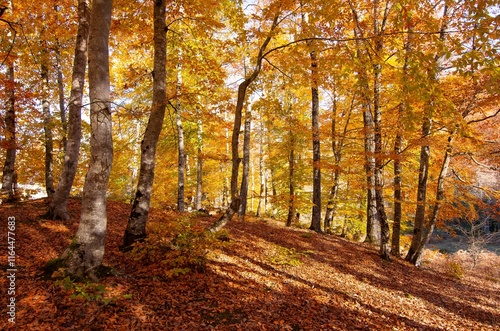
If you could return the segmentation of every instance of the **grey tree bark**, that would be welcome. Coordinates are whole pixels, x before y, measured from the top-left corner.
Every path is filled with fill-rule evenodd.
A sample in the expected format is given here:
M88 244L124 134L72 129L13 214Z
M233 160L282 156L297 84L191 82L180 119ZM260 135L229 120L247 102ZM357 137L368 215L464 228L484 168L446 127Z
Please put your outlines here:
M41 66L42 92L42 105L43 121L44 135L45 157L45 183L47 196L51 198L55 192L53 180L53 148L52 117L50 110L49 93L49 88L48 67L46 51L44 49L42 57L43 58Z
M15 193L16 185L16 175L15 171L16 149L16 125L15 102L15 71L13 63L9 63L7 70L7 76L5 88L7 89L8 98L4 120L5 124L4 142L3 142L6 149L6 155L3 168L2 179L2 194L7 195L7 201L13 201L17 198Z
M91 105L90 114L91 127L90 148L90 161L83 189L81 220L74 241L63 255L67 269L68 274L76 278L88 278L98 280L98 270L102 263L105 248L104 243L107 227L106 202L106 194L113 157L111 111L110 96L109 65L109 50L108 46L112 7L112 0L94 0L92 6L89 43L89 93Z
M289 156L288 154L289 174L288 178L289 186L289 198L288 213L287 217L286 226L291 226L296 218L296 211L297 209L296 204L295 181L295 162L296 164L295 149L296 141L295 134L292 128L292 123L290 123L289 138ZM292 115L290 115L290 121L291 119Z
M181 63L182 57L179 52L179 60L177 68L177 73L178 77L177 86L178 100L175 111L176 115L176 123L178 143L178 175L177 208L178 212L184 212L185 208L185 180L186 162L185 145L184 132L181 114L182 106L180 100L181 87L182 83L181 68L182 67Z
M65 104L64 88L64 84L62 68L60 49L59 42L55 51L56 66L58 91L59 101L59 108L62 127L62 138L61 143L63 152L66 153L67 141L67 120Z
M67 212L67 203L76 173L78 163L81 140L81 114L83 91L85 83L85 75L87 63L87 54L89 33L90 15L89 0L78 0L78 16L79 22L76 40L72 79L72 84L68 107L68 134L63 165L57 188L51 201L47 215L50 219L61 219L66 220L70 218Z
M410 33L404 47L405 51L405 58L402 70L403 76L402 88L403 94L401 102L398 108L398 117L397 130L394 143L394 153L395 157L394 162L394 217L392 231L391 252L392 256L401 257L400 244L400 239L402 216L402 167L401 154L403 150L403 138L404 127L402 122L402 118L408 107L408 87L406 83L409 76L409 57L411 50L411 33ZM412 32L412 26L407 16L408 24L408 29Z
M379 22L378 15L379 0L376 0L373 5L374 11L374 34L378 36L375 40L375 50L377 57L373 59L374 80L373 87L374 132L375 162L375 188L377 212L380 225L380 231L381 235L379 255L386 260L390 260L390 232L389 225L385 209L385 203L383 193L383 170L384 164L382 140L382 111L380 103L380 94L382 82L382 66L379 59L383 50L383 42L382 35L385 29L385 24L389 10L389 2L386 2L385 12L383 16L382 23Z
M243 156L243 168L241 186L240 190L240 194L241 202L239 210L239 217L243 217L246 215L248 192L249 179L250 161L250 146L251 124L251 113L248 109L245 116L244 131Z
M321 159L320 146L319 123L319 105L318 82L318 61L315 51L310 51L311 67L311 103L312 125L313 158L313 196L312 219L309 229L318 232L322 232L321 225L321 172L320 163Z
M199 118L197 122L198 128L198 139L197 162L197 176L196 197L196 210L202 209L203 191L203 133L203 127L201 119L201 112L198 113Z
M154 5L154 69L153 84L152 109L143 139L141 143L141 156L139 178L131 212L129 218L126 230L124 235L123 250L129 250L134 242L145 239L147 235L146 230L146 226L149 212L151 195L155 171L155 158L158 139L162 128L166 106L166 45L165 0L155 0Z

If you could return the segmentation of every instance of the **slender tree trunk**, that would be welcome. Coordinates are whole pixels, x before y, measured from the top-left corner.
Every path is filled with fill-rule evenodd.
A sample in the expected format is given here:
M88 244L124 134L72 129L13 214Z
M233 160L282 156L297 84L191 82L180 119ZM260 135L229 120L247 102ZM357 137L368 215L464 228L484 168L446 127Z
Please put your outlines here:
M141 157L139 177L136 192L124 237L123 250L129 250L134 242L145 239L147 235L146 231L146 227L149 211L152 188L154 180L156 151L158 139L161 132L166 106L166 45L165 0L155 0L154 5L154 68L153 85L152 110L141 145Z
M8 98L4 120L5 124L4 139L3 143L6 150L6 154L2 176L2 194L7 195L7 201L14 201L16 197L15 193L16 179L15 167L16 151L16 131L15 100L15 71L13 63L9 63L7 70L7 78L4 85L7 91Z
M380 24L378 17L378 12L379 0L374 1L374 34L379 36L375 41L375 51L377 56L374 60L373 68L374 72L373 100L374 106L374 132L375 154L375 188L377 212L380 225L380 231L381 235L379 255L386 260L390 260L390 232L389 225L385 209L385 203L383 193L384 184L383 181L383 169L384 165L382 141L382 111L380 103L380 93L382 82L382 66L378 57L382 56L383 48L383 40L381 35L384 31L384 23ZM383 22L385 22L388 14L388 7L386 7Z
M263 138L264 130L262 127L261 132L260 138L259 157L259 176L260 182L259 197L259 201L256 214L257 218L262 216L261 210L262 212L262 208L265 191L265 176L264 171L265 173L264 164L264 143Z
M393 256L400 257L401 254L400 249L400 238L402 215L402 180L401 176L402 170L402 165L400 157L402 150L402 136L400 132L398 132L395 137L394 148L395 157L394 162L394 216L391 246L391 253ZM400 114L402 111L400 109Z
M337 117L337 108L336 99L334 99L332 114L331 134L332 136L332 151L334 155L334 165L333 182L328 201L324 222L325 231L329 233L332 231L332 223L335 216L337 202L337 198L340 184L340 178L341 172L340 163L342 159L342 150L344 146L344 139L347 133L347 129L350 121L350 118L354 104L355 98L353 97L351 102L351 106L348 112L346 122L341 136L339 137L336 131Z
M66 153L67 143L67 120L65 104L64 89L64 84L62 68L60 49L58 44L55 52L56 58L57 82L58 88L59 104L59 108L62 127L62 139L61 143L63 152Z
M247 89L250 85L258 76L261 70L265 51L272 38L272 33L278 25L278 13L274 18L268 35L261 46L258 53L254 69L250 75L239 85L234 118L234 123L231 142L231 155L232 159L231 182L230 188L231 198L232 201L229 207L229 210L217 221L210 227L210 231L221 228L230 221L234 214L238 212L241 199L238 195L238 176L240 159L239 156L239 136L241 128L242 116L242 112L246 96ZM236 210L231 210L232 208L236 208Z
M54 195L53 172L53 145L52 122L52 118L50 110L50 103L48 99L49 93L48 64L44 61L41 67L41 76L43 88L42 87L43 92L42 103L44 135L45 153L45 183L47 196L50 198Z
M203 191L203 154L202 156L203 148L203 128L201 118L201 113L200 111L198 115L200 118L197 122L198 128L198 139L197 162L197 175L196 198L196 207L195 205L196 210L202 209Z
M380 104L381 69L382 71L381 64L375 64L374 67L375 74L374 83L374 123L375 135L374 133L375 149L375 189L377 213L379 219L381 232L380 249L380 256L386 260L390 260L390 233L389 226L385 209L385 204L383 194L383 172L384 160L382 157L382 116Z
M81 113L83 92L85 81L85 76L87 61L87 53L89 32L90 14L90 10L88 0L78 0L78 12L79 22L75 50L72 78L72 84L69 102L68 136L63 165L57 188L51 201L47 215L49 218L66 220L70 217L67 212L67 202L76 173L78 162L81 140Z
M317 232L321 232L321 174L320 163L321 159L320 150L319 119L319 105L318 84L318 80L317 65L318 67L317 56L314 50L310 53L311 63L311 68L312 84L311 88L312 100L312 130L313 152L313 196L312 219L310 229Z
M112 6L112 0L94 0L92 7L92 18L90 24L89 55L89 84L91 108L90 113L91 128L90 149L90 162L85 181L83 191L81 219L75 239L63 256L65 260L69 275L78 278L88 277L94 280L98 278L97 272L102 263L105 248L104 243L107 227L106 202L106 194L113 157L109 70L109 50L108 45Z
M248 194L249 179L250 161L250 138L251 132L251 113L248 109L246 112L244 127L244 132L243 155L243 171L242 175L241 188L240 192L241 202L239 210L239 216L243 218L246 214Z
M408 107L408 87L405 83L409 77L409 57L411 50L411 34L409 34L405 47L405 59L403 67L403 97L398 109L398 117L397 130L394 145L394 153L395 157L394 162L394 215L393 228L391 247L391 254L397 257L401 257L400 244L400 239L402 216L402 168L401 155L403 148L403 133L404 129L402 121L402 118ZM407 27L411 32L412 28L409 18L407 18Z
M367 234L365 242L372 243L378 243L380 238L378 228L378 218L376 201L375 182L375 160L374 155L375 151L374 136L374 128L373 117L370 105L366 103L364 105L363 115L365 132L365 168L367 184L367 229L366 227Z
M177 209L180 213L185 211L185 180L186 162L185 145L184 132L181 114L182 106L180 101L180 97L182 82L182 77L181 73L182 65L182 55L179 51L179 60L177 68L177 75L178 79L177 84L177 88L178 100L176 108L176 123L178 142L178 179L177 202Z
M412 242L406 257L406 260L411 261L413 260L422 239L425 217L428 173L430 154L430 146L426 143L421 146L419 168L419 174L417 192L417 203L414 222L414 226ZM425 139L430 135L431 129L431 120L426 113L423 121L422 130L422 138Z
M296 209L295 182L295 135L292 129L289 132L290 145L288 161L289 165L289 197L288 214L286 224L286 226L290 227L295 219Z

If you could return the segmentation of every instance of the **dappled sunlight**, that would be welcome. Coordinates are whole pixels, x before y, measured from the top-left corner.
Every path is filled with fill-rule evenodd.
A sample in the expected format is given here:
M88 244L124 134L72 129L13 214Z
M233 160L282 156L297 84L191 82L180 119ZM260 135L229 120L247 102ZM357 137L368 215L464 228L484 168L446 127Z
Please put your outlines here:
M97 285L66 282L66 288L59 282L38 278L49 259L59 256L68 246L78 226L75 221L65 222L39 219L45 205L42 201L23 204L23 211L18 217L20 248L18 252L19 260L25 262L18 285L18 306L17 321L32 328L49 329L56 325L64 330L87 324L89 329L146 330L361 330L496 330L500 316L497 308L500 298L495 271L476 269L472 277L470 268L465 264L463 279L454 278L438 266L441 256L434 254L424 268L417 268L397 258L390 262L379 259L377 248L368 244L354 243L342 238L314 233L252 218L244 222L236 221L227 224L227 242L208 244L205 269L197 271L183 270L177 274L169 272L169 251L159 249L148 262L136 253L123 254L117 249L122 242L130 205L109 201L105 263L111 267L114 275L104 278ZM156 247L175 227L176 222L189 220L189 229L208 226L216 217L202 217L152 210L149 226L152 240L150 249ZM488 255L477 268L492 267L495 261ZM74 215L79 213L79 204L71 203L69 211ZM11 211L0 208L0 218ZM466 257L455 256L456 261L466 261Z

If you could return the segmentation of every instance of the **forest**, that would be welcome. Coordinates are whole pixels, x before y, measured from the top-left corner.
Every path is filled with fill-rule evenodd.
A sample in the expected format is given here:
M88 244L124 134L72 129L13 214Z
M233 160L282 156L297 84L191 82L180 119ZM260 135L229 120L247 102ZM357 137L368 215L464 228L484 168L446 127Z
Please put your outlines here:
M500 174L500 1L432 0L203 0L88 0L23 2L0 0L0 161L3 166L0 211L5 260L1 269L13 272L19 320L43 330L51 327L49 319L29 320L43 306L33 303L40 298L49 307L40 315L58 317L60 329L72 329L83 323L90 329L165 329L154 323L173 325L170 329L341 330L452 330L494 330L500 318L494 310L500 299L494 291L500 284L498 249L488 260L494 267L481 266L483 248L498 247ZM427 261L438 238L466 239L465 253L472 262L470 271L446 254ZM182 301L181 321L159 314L174 307L153 309L150 288L161 287L166 297ZM397 307L396 292L411 308L390 312L369 301L369 292ZM284 309L269 308L276 318L248 312L242 302L249 299L248 308L273 300ZM254 281L246 299L220 277L244 287L246 281ZM401 286L404 278L431 279L417 288ZM464 294L482 291L472 302L458 302L460 282ZM324 308L325 312L346 318L308 320ZM326 274L351 285L348 290L335 287ZM442 285L450 291L444 299L430 299ZM212 291L227 293L225 304L215 302ZM72 320L60 314L65 308L75 312ZM423 308L425 300L438 307L437 311ZM296 297L311 296L311 302L296 302ZM134 310L134 320L118 320ZM291 316L302 305L302 318ZM9 289L9 278L2 277L2 285ZM426 317L437 313L443 321ZM75 313L82 309L94 318ZM308 267L315 268L317 275L307 273ZM183 318L196 310L196 318ZM454 317L439 315L442 309ZM368 283L374 290L360 289Z

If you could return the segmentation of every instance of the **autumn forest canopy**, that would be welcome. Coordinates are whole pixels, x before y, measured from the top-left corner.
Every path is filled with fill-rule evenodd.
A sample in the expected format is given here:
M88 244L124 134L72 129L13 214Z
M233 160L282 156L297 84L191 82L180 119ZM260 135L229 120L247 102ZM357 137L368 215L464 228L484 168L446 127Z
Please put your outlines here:
M248 216L273 217L287 225L305 225L311 230L376 243L382 259L401 258L418 265L434 228L446 227L450 222L485 222L485 232L498 232L498 208L500 140L500 1L312 0L199 1L49 0L34 2L0 1L0 40L2 201L29 199L41 187L50 200L46 218L68 220L68 196L82 197L82 208L77 235L61 257L70 276L97 278L94 268L102 263L106 230L106 199L132 203L121 248L125 252L147 237L146 227L150 208L217 213L218 218L206 231L217 233L232 219Z

